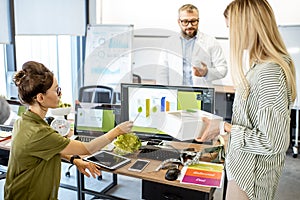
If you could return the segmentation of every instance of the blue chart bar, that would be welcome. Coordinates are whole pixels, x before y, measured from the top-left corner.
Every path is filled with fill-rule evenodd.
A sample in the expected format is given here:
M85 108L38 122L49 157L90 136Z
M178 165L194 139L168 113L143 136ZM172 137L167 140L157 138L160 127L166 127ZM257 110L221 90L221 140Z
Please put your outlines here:
M165 112L165 105L166 107L165 102L166 97L162 97L161 100L161 112Z

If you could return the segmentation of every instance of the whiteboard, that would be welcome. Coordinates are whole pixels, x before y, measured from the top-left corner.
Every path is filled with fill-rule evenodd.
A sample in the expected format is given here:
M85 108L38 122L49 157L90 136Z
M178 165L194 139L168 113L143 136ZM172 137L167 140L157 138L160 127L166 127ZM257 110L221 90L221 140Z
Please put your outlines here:
M87 26L86 51L84 65L84 76L83 85L106 85L115 88L119 86L121 82L132 82L132 74L131 69L132 63L131 54L133 35L133 25L105 25L103 24L99 25Z
M294 62L296 70L296 75L297 93L297 97L294 104L294 107L300 109L300 36L299 38L300 32L300 25L296 25L292 26L279 26L279 30L282 36L288 51L290 54Z

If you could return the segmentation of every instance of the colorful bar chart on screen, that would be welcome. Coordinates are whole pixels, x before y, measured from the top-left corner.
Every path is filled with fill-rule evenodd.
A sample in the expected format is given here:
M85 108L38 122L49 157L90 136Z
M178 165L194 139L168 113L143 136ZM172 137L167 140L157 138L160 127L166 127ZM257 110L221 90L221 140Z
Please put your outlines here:
M135 120L134 125L144 127L155 127L155 128L159 127L162 122L161 119L165 113L169 111L177 111L177 90L173 90L167 89L156 90L151 88L137 88L134 90L130 91L130 103L128 107L129 113L129 120ZM140 108L140 115L136 118L139 112Z

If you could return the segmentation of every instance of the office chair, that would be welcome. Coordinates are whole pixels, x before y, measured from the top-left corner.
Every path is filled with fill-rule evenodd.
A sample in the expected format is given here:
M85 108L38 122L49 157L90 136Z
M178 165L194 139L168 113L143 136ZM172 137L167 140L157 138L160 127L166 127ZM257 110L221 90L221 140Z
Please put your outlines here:
M104 103L113 103L113 98L114 92L113 88L109 87L110 86L96 85L91 85L89 86L84 86L79 89L79 99L77 99L81 102Z
M8 152L4 151L5 152L0 152L0 180L3 179L7 178L6 177L7 167L5 166L8 166L9 154Z
M101 103L106 103L113 104L114 100L114 89L108 86L98 85L90 85L88 86L84 86L79 89L79 96L78 100L81 102ZM68 168L67 172L64 174L68 177L70 177L70 170L73 166L74 165L70 165ZM97 180L101 180L102 179L100 175Z
M6 177L6 172L7 170L3 167L6 166L8 165L8 157L6 158L2 158L2 154L1 156L0 161L0 180L3 179L7 178Z
M120 92L114 92L113 97L113 103L116 104L120 104L121 102L120 96L121 98ZM141 83L142 81L141 76L140 76L136 74L132 74L132 82L135 83Z
M141 83L141 76L137 75L138 74L133 74L133 83Z

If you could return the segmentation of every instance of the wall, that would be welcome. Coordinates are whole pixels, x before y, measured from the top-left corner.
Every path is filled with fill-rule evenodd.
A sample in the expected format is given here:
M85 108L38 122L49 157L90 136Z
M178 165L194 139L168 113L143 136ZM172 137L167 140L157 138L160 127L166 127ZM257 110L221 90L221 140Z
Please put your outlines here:
M299 39L300 31L300 25L296 26L279 26L279 29L282 35L283 39L292 58L295 65L296 71L296 77L297 91L297 98L295 101L294 107L298 109L300 109L300 63L300 37Z

